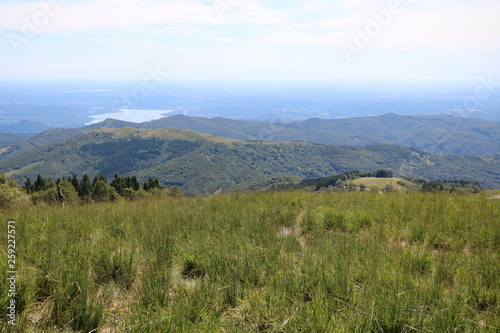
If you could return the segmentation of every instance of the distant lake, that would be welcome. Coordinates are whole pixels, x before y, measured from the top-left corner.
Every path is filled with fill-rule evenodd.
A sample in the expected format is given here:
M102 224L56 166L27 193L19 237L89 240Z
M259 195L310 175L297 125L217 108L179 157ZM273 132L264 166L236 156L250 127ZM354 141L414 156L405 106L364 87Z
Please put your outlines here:
M167 116L174 112L174 110L154 110L132 109L121 109L120 111L114 112L95 115L88 115L94 120L84 125L89 125L101 122L108 118L125 121L137 123L159 119L163 117Z

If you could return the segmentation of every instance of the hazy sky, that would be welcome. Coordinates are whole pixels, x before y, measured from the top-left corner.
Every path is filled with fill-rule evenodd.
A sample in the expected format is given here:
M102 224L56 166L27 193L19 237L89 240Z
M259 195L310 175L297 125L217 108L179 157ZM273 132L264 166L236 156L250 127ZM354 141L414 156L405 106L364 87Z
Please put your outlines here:
M403 0L399 1L359 0L118 0L55 0L42 2L21 0L0 1L0 79L24 78L116 79L140 79L153 69L173 79L249 79L386 81L435 81L448 80L464 82L473 81L482 76L500 77L500 2L496 0Z

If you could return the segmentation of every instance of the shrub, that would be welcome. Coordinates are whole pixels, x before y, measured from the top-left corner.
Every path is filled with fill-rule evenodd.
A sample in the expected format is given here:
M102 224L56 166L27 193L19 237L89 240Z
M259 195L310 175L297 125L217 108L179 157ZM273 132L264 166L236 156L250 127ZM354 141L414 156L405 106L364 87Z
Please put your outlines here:
M23 196L23 192L17 188L15 187L11 187L11 186L7 184L4 184L0 185L0 208L3 208L8 206L16 200L22 197Z
M96 202L112 201L116 200L118 196L118 194L114 188L110 186L102 179L98 179L94 185L93 188L91 196L93 200L98 201Z
M43 191L36 192L32 195L32 199L37 203L43 201L49 204L53 204L60 203L58 193L58 188L55 186L53 186ZM65 180L60 182L58 186L59 186L64 196L64 203L75 203L79 201L78 193L74 187L70 182Z

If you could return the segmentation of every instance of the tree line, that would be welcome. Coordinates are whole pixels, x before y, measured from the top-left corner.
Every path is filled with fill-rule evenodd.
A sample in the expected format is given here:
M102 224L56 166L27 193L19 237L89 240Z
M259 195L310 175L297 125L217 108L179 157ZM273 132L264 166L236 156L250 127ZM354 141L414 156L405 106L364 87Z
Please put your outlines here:
M358 171L348 172L328 177L324 177L312 179L304 179L292 188L299 189L309 188L314 191L318 191L329 188L333 191L356 191L358 187L350 182L360 178L372 177L377 178L390 178L397 177L391 170L378 170L373 172ZM442 180L430 181L409 177L401 176L400 178L415 184L414 187L409 188L409 190L427 192L450 192L477 193L486 189L477 181L453 180ZM393 190L393 185L387 185L384 190L388 192ZM360 190L363 191L366 189L366 185L360 184ZM406 183L398 181L397 184L408 187Z
M426 182L422 185L422 192L449 192L451 193L459 191L465 191L475 193L477 193L484 190L484 188L479 182L475 181L455 181L440 180L436 181L432 181Z
M132 200L139 197L156 196L163 196L180 197L183 195L178 186L169 187L160 183L157 178L150 178L141 185L136 176L122 176L115 172L114 177L108 181L104 175L95 176L92 180L86 173L80 179L76 176L65 177L54 180L48 178L44 178L40 173L34 181L29 178L26 179L23 185L19 187L16 180L9 179L4 175L0 173L0 186L2 186L0 196L0 204L9 202L15 198L24 197L31 199L35 203L41 202L52 203L71 203L82 202L86 203L97 202L114 201L121 197Z

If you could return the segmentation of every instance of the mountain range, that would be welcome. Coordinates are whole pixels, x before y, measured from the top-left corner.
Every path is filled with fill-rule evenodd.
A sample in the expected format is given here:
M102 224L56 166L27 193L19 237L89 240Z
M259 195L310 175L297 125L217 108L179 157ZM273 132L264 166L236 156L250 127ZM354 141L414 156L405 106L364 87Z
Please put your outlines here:
M249 141L221 137L213 134L175 128L141 129L128 126L118 127L127 123L108 120L117 128L77 129L84 132L65 140L44 144L12 154L0 161L0 171L21 179L28 177L34 178L39 174L52 178L74 176L103 174L111 178L115 172L125 175L136 175L143 181L150 177L157 177L163 184L180 186L183 191L190 194L210 194L220 190L228 190L245 183L272 177L293 176L304 178L322 177L349 171L361 170L370 171L389 168L399 175L425 179L478 180L487 188L500 188L500 156L483 157L452 154L431 154L419 149L396 145L382 144L362 146L331 145L294 141ZM175 121L179 128L182 121L188 120L201 126L219 126L219 130L227 130L231 124L247 125L247 123L223 119L207 120L175 116L165 119L158 126L166 121ZM50 130L50 135L62 137L67 134L67 130ZM252 125L255 132L264 127L269 129L276 125ZM243 131L235 125L233 132ZM39 133L38 140L42 142L43 135Z
M19 140L0 139L0 160L15 154L51 143L72 138L90 130L103 127L110 128L130 127L142 129L177 128L212 134L226 138L250 141L299 141L322 144L360 146L379 144L394 144L419 149L432 154L451 154L483 156L500 154L500 122L466 119L447 115L435 116L402 116L394 114L388 114L384 116L340 119L312 119L287 123L279 122L253 122L223 118L205 118L176 115L142 123L134 123L110 119L86 127L69 129L57 128L48 130L29 137L25 135L19 136Z

